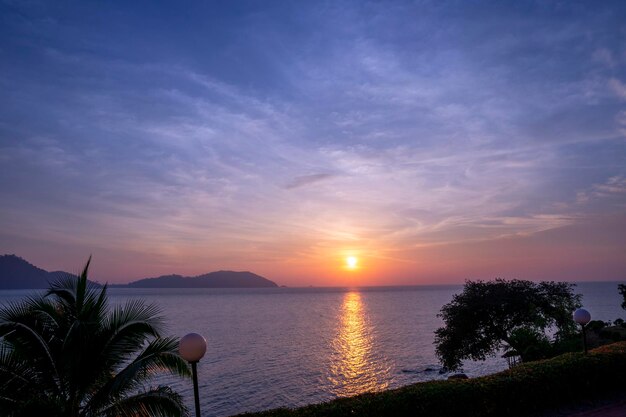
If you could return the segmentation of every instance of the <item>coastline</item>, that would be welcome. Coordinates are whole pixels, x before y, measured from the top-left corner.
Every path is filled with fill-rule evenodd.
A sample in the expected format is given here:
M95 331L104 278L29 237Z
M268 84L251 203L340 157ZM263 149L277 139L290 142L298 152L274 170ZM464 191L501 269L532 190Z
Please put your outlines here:
M282 408L253 413L247 413L236 415L242 417L296 417L356 415L361 416L408 416L419 415L423 417L454 416L538 416L550 417L576 415L569 413L585 410L585 406L606 406L600 402L613 394L620 402L626 390L626 342L617 342L591 350L587 355L580 353L569 353L550 359L522 364L496 374L464 380L454 380L422 382L391 390L348 397L292 409ZM613 406L615 401L610 401L607 406ZM558 415L564 409L566 414Z

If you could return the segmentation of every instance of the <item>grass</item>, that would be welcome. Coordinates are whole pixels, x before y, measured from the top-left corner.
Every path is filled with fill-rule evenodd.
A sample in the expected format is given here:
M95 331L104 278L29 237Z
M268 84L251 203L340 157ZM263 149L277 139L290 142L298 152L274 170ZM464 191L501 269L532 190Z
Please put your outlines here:
M610 394L626 391L626 342L619 342L597 348L585 355L581 353L569 353L550 359L520 365L508 370L492 375L465 380L434 381L419 383L388 391L360 395L294 409L281 408L262 412L244 414L248 417L370 416L466 417L471 416L479 417L522 416L560 407L567 407L600 398Z

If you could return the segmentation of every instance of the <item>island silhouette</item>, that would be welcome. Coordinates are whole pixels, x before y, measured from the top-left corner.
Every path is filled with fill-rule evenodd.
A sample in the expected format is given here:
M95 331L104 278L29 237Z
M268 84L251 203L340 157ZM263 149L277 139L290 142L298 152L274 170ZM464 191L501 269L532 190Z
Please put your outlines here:
M126 284L114 284L109 286L119 288L262 288L279 287L276 283L259 275L246 271L217 271L195 276L183 276L174 274L136 280ZM75 275L62 271L49 272L33 265L22 258L15 255L1 255L0 260L0 289L41 289L49 287L49 283L64 275ZM91 282L95 285L100 285L99 283Z

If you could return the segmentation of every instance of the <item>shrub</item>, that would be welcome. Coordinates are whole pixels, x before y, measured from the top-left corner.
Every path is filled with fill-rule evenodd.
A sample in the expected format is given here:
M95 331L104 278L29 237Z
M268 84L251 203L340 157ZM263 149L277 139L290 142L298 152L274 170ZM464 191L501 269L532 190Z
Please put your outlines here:
M339 399L328 402L295 409L279 409L246 415L262 417L361 416L403 416L440 417L470 416L479 417L520 416L564 405L570 405L602 396L613 391L623 391L626 387L626 341L594 349L587 355L580 353L568 353L551 359L523 364L493 375L466 380L433 381L415 384L401 388L378 393L363 394L355 397Z
M606 327L607 325L608 324L600 320L592 320L586 325L586 329L589 331L598 331Z
M613 341L621 341L626 340L626 331L623 327L617 326L613 326L605 328L600 331L600 337Z

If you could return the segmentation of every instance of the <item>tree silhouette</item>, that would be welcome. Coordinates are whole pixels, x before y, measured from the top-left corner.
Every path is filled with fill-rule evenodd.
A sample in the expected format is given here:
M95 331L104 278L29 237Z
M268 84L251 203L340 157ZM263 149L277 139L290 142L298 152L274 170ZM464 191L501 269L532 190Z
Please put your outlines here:
M11 303L0 309L0 408L6 416L58 416L79 417L112 416L183 416L188 414L180 395L166 386L145 386L157 375L165 373L189 377L188 364L177 354L177 340L160 336L163 322L157 307L147 304L140 300L132 300L121 306L109 307L106 285L98 288L87 281L90 259L80 276L64 276L52 284L45 294L29 297L21 302Z
M489 282L477 281L467 281L462 292L454 296L451 302L443 306L439 315L445 321L445 326L435 331L436 353L444 366L452 370L458 369L464 359L483 360L506 346L520 353L529 352L528 335L532 335L539 343L546 338L546 330L555 329L555 338L559 339L570 335L576 328L571 316L573 310L580 305L580 295L573 294L573 284L561 282L547 282L535 283L530 281L497 279ZM533 351L530 356L538 354Z

